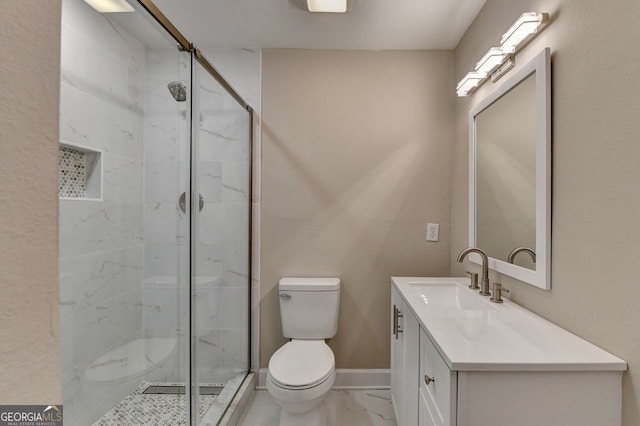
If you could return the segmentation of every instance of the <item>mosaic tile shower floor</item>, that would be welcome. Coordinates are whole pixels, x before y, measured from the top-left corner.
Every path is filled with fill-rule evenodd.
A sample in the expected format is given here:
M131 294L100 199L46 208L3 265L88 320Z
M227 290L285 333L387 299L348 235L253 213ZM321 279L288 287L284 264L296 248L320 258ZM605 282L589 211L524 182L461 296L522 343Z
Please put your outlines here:
M159 383L143 382L139 387L97 421L93 426L175 426L186 425L186 402L185 395L155 394L142 394L148 386L182 385L177 383ZM213 413L206 413L211 409L222 414L224 408L235 392L237 378L226 384L224 391L219 396L209 395L201 395L199 411L201 420L207 414L207 418L211 417ZM234 391L229 395L232 387Z

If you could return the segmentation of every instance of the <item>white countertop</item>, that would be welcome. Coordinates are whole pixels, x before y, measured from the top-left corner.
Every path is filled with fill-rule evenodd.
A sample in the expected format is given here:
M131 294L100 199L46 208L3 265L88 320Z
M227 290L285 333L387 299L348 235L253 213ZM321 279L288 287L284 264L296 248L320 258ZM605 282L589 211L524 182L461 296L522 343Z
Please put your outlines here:
M490 303L488 297L478 295L477 291L468 289L469 278L392 277L392 284L396 287L451 370L465 371L624 371L627 367L626 362L505 298L503 304ZM421 296L419 289L413 283L441 283L459 287L460 295L475 303L475 299L468 297L481 298L489 305L481 309L463 309L431 303Z

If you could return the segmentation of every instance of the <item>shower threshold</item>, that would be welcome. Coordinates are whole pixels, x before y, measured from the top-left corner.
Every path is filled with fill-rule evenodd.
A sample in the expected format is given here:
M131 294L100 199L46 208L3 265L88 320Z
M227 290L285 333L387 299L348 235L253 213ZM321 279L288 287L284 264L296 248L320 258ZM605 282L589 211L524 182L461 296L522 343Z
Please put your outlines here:
M185 395L185 385L150 385L141 394L153 394L176 395ZM224 385L210 385L206 386L199 386L199 395L211 395L216 396L220 394L224 388Z

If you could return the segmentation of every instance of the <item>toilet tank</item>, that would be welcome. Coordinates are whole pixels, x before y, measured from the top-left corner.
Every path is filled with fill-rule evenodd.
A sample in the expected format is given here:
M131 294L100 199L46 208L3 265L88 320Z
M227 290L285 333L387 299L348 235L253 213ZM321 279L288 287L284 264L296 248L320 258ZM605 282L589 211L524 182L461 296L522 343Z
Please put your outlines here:
M340 296L340 278L280 278L279 285L280 308L283 336L292 339L326 339L334 337L337 331Z

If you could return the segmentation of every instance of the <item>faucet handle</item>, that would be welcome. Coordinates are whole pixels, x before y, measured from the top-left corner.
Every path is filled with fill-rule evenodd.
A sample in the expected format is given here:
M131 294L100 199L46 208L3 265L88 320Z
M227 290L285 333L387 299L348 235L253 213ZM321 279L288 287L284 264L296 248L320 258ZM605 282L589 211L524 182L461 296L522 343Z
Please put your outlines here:
M502 292L509 293L509 290L502 287L503 286L499 283L493 283L493 295L490 299L491 302L498 303L503 303L502 294Z
M471 271L466 271L466 274L469 275L471 282L471 283L469 286L470 289L479 289L478 280L479 282L479 277L478 273L470 272Z

